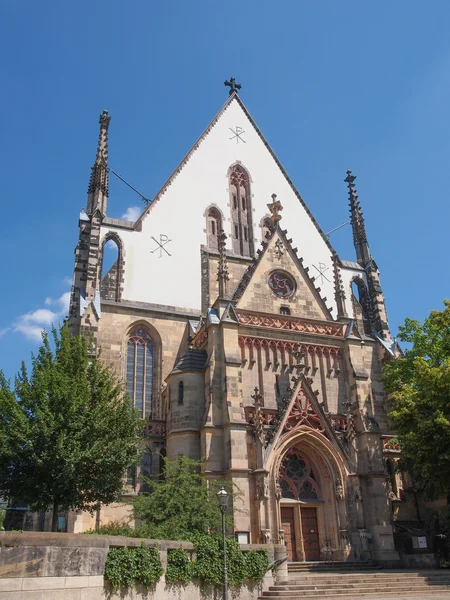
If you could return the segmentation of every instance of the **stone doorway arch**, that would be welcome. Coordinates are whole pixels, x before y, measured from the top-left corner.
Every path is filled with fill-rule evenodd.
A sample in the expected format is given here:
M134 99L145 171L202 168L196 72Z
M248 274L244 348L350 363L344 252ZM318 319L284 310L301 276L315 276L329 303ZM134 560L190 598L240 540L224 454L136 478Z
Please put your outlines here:
M273 492L271 507L272 532L273 538L285 543L290 561L345 560L347 553L342 541L342 531L346 531L348 527L346 504L345 473L343 462L336 449L322 434L306 428L288 433L281 442L273 458L270 473Z

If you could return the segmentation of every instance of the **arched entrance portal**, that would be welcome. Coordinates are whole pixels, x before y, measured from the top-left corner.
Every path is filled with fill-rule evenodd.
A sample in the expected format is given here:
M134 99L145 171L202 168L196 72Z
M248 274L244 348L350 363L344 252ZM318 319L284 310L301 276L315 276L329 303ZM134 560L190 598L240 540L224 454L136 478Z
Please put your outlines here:
M316 471L308 457L294 446L287 451L281 464L279 475L279 483L281 490L280 512L281 518L281 526L283 530L288 554L290 560L297 560L297 554L304 554L304 561L315 561L320 560L320 550L317 511L321 502L321 493ZM299 533L302 545L297 553L298 542L296 533Z
M315 561L341 558L340 537L340 523L342 519L340 513L344 507L344 491L339 470L331 455L324 448L320 449L311 439L307 440L306 436L286 449L277 462L276 477L278 508L277 512L280 535L284 539L289 561Z

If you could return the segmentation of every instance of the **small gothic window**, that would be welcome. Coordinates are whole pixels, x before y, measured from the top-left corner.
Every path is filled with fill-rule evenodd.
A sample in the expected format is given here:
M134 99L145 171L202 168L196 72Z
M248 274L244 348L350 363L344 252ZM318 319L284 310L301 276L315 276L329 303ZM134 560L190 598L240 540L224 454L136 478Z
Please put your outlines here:
M246 208L246 201L245 197L242 197L242 208L245 212Z
M248 229L245 225L244 227L244 240L247 241L248 241Z
M217 208L213 206L208 210L207 215L207 245L209 249L214 250L218 250L218 235L222 229L222 216L220 212Z
M150 491L149 486L147 479L151 478L152 472L152 453L150 448L146 448L141 461L141 475L143 482L143 491L146 492Z
M153 382L154 370L154 353L152 340L147 332L140 328L136 328L130 334L127 346L126 376L127 382L126 388L133 405L142 417L151 417L152 409Z
M233 208L236 209L237 209L237 197L234 193L233 195Z
M286 306L281 306L280 309L280 314L283 315L290 315L291 313L290 308Z
M235 225L235 238L238 239L239 239L239 229L238 225Z
M184 385L183 381L181 381L179 382L178 391L178 404L183 404L184 400Z

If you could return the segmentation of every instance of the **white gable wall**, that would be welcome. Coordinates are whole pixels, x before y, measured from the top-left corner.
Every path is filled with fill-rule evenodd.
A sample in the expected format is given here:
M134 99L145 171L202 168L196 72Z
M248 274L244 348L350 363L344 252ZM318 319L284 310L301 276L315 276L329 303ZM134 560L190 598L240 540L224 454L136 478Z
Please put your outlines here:
M271 202L271 194L275 192L283 206L281 226L286 229L305 265L310 267L310 275L319 275L314 267L322 263L328 267L326 274L329 280L320 284L322 296L326 296L328 306L333 306L336 315L333 287L333 274L330 251L322 237L238 102L234 99L224 112L158 201L154 202L143 221L141 232L116 230L123 241L125 250L125 278L123 299L197 309L201 308L201 275L200 246L206 243L206 226L205 211L212 203L220 209L224 217L224 229L228 237L232 236L227 173L229 167L238 161L250 172L255 246L259 246L261 239L260 221L268 212L267 203ZM163 252L150 252L158 247L152 237L160 240L160 233L168 236L171 241L166 246L170 256ZM232 139L236 126L243 129L242 137L246 143ZM108 226L102 228L102 236L115 229ZM231 239L227 239L228 247L231 252Z

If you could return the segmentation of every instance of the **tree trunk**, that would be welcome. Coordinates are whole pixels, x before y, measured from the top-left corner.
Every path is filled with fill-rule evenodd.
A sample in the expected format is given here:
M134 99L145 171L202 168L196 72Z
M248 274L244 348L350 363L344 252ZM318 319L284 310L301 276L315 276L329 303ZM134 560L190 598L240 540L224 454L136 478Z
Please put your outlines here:
M58 510L59 506L58 505L58 501L55 499L53 503L52 525L51 530L51 531L54 532L58 531L57 530L58 518Z

